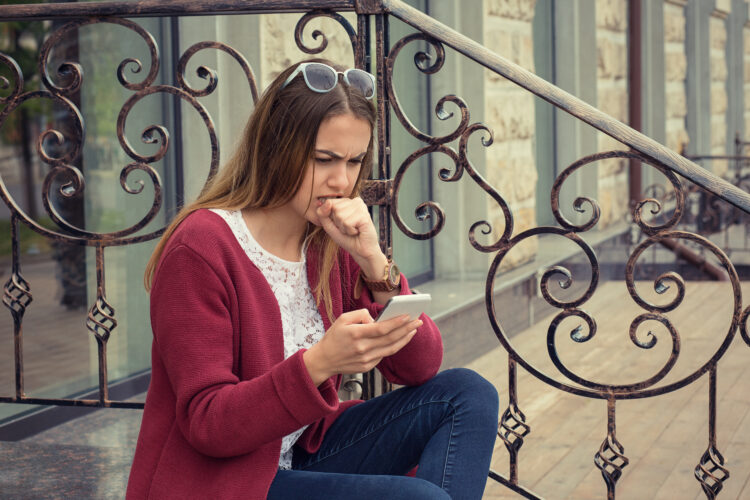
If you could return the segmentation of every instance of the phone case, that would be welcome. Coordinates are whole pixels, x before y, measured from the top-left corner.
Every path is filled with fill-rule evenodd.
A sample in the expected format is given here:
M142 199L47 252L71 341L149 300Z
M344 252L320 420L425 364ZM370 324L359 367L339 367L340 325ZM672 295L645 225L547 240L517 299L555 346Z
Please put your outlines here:
M401 295L393 297L386 303L385 307L377 319L377 321L384 321L407 313L411 319L416 319L431 302L431 298L430 294L413 294L411 295Z

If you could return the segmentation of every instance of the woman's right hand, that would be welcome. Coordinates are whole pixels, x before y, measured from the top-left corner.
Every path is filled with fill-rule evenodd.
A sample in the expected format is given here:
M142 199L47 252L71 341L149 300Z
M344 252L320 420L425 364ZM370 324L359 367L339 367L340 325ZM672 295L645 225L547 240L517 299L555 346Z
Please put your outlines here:
M382 358L395 354L408 343L416 333L418 327L422 325L422 320L409 321L407 314L382 322L375 322L365 308L345 313L338 317L319 342L315 344L302 355L305 364L315 385L319 385L335 374L353 374L367 372L376 366Z

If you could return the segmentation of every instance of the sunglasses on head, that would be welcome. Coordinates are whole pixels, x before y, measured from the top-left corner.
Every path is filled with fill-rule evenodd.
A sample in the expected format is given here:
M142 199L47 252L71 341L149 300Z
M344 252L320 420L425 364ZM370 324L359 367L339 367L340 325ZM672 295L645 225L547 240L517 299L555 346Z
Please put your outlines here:
M330 66L322 63L312 62L300 64L290 75L281 86L282 90L300 73L302 73L305 83L310 90L320 93L327 93L334 89L338 82L338 75L343 75L343 79L346 84L355 88L362 92L366 99L372 99L375 94L375 77L371 74L363 70L354 68L340 73Z

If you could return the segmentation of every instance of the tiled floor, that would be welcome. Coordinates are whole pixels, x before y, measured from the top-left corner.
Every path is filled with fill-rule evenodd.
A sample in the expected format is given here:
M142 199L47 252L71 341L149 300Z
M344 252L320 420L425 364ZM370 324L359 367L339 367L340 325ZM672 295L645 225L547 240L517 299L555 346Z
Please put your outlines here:
M0 474L0 499L104 499L123 499L143 411L126 409L108 409L97 411L87 416L68 422L19 442L0 442L0 461L3 465ZM143 401L144 395L137 395L134 399Z
M143 411L106 409L59 426L20 442L0 442L0 499L111 499L123 497ZM707 399L706 376L689 386L659 398L618 403L618 436L630 461L619 482L618 498L703 498L692 471L706 445ZM521 483L548 498L606 498L602 477L593 464L593 456L606 432L606 412L601 401L582 398L553 390L519 369L519 394L521 407L533 429L521 451L520 470ZM719 498L750 498L750 349L738 338L719 366L718 444L731 473ZM560 346L561 356L590 378L609 377L608 381L637 380L646 360L643 350L617 351L605 341L627 339L627 325L636 315L626 307L633 305L621 282L603 284L585 309L595 314L600 329L594 342ZM683 345L680 363L710 351L716 339L726 335L727 312L718 310L729 302L721 295L728 285L719 283L688 284L688 297L698 296L692 306L686 303L675 311ZM546 373L557 373L548 360L543 340L549 318L511 339L527 360L539 364ZM500 391L503 402L506 396L507 363L502 347L498 347L469 365L494 382ZM498 440L492 466L499 472L507 474L507 454ZM513 494L491 482L486 492L485 499L516 498ZM670 344L663 336L650 354L658 358ZM487 327L477 328L477 334L492 334ZM750 288L743 286L746 306ZM499 316L514 312L499 310ZM142 402L144 394L133 398Z
M621 401L616 404L616 434L629 461L617 483L617 498L638 500L706 499L693 472L708 444L708 375L704 375L689 385L658 397ZM606 487L600 471L594 466L594 456L607 434L607 405L603 400L581 397L550 387L518 366L518 405L531 429L519 453L519 480L521 485L548 499L589 500L607 498ZM555 343L560 360L579 376L598 382L625 384L644 380L654 375L665 362L672 347L666 330L647 322L639 330L639 337L644 339L651 328L658 341L651 350L635 348L628 336L629 323L643 311L631 299L623 282L609 282L601 285L592 299L583 306L597 321L597 333L589 342L575 343L567 336L577 321L561 324ZM750 347L737 335L718 365L717 386L717 446L730 473L718 498L750 500ZM675 382L699 369L726 338L732 310L731 288L727 282L687 282L684 303L668 316L679 333L680 353L674 368L656 388ZM551 316L510 339L512 345L530 365L561 382L566 381L550 360L546 342ZM502 347L498 347L468 365L494 383L501 396L501 412L508 403L508 372L507 355ZM497 439L492 468L507 478L509 467L508 454L502 441ZM500 484L489 481L484 500L520 498ZM673 296L653 298L653 282L638 282L637 287L649 301L663 305ZM750 296L750 282L742 282L743 297Z

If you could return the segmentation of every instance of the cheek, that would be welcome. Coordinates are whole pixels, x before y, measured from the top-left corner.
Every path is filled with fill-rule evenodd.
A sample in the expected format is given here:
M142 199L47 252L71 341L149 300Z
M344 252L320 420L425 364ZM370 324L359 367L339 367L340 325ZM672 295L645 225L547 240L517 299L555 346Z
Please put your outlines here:
M351 169L351 171L348 176L349 178L349 182L350 190L353 189L359 177L361 170L361 165L359 168Z

